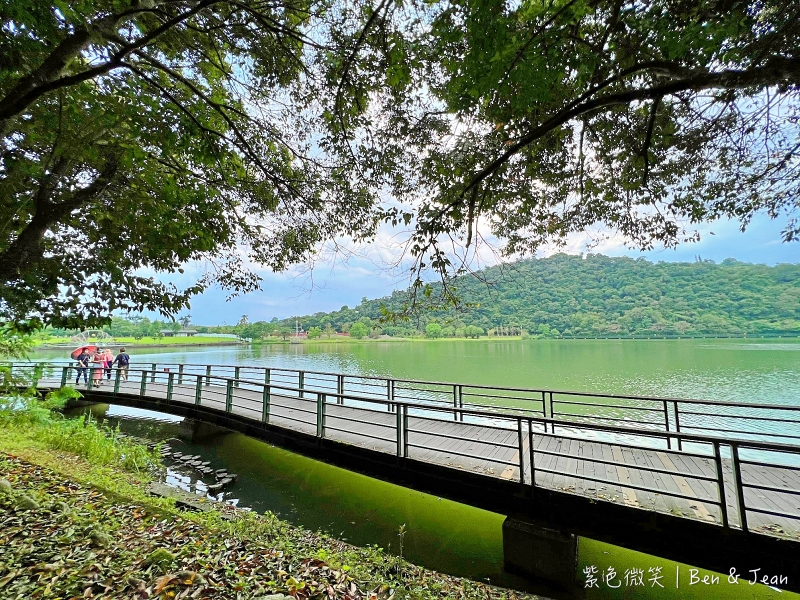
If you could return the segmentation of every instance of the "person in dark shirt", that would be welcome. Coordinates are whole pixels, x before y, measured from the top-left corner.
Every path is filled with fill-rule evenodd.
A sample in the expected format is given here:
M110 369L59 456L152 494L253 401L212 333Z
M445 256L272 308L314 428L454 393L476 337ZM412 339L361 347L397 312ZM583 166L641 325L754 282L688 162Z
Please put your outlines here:
M80 354L77 358L77 364L78 368L77 370L76 385L77 385L82 374L84 379L84 383L88 385L88 369L90 356L84 347Z
M130 361L130 356L125 352L125 348L121 347L119 353L114 360L112 364L116 363L120 372L120 375L123 381L127 381L128 370Z

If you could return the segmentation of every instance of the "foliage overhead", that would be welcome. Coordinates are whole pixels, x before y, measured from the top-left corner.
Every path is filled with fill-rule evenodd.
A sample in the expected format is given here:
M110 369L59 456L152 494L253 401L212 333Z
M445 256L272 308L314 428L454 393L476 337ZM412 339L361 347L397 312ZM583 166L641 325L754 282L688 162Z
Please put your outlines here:
M0 318L78 326L103 322L113 310L158 310L170 317L188 306L190 296L217 282L235 293L258 287L252 263L280 270L310 257L325 240L370 239L380 221L412 228L408 249L415 262L414 290L424 289L422 269L459 274L464 268L442 244L448 237L470 248L491 230L509 255L529 253L578 231L620 235L641 249L695 239L693 225L720 217L735 218L745 227L758 212L785 219L784 241L800 239L800 119L800 6L796 0L656 0L646 3L617 0L439 0L420 2L317 0L85 0L41 2L10 0L0 10ZM142 274L176 271L192 261L207 261L207 272L183 291Z
M675 0L630 3L623 0L525 0L516 3L497 0L452 0L426 4L431 34L417 39L428 53L427 71L420 76L446 112L452 134L427 152L419 190L429 199L420 210L416 239L418 251L441 257L441 234L455 232L469 245L475 240L479 218L502 240L507 254L532 253L545 244L562 242L569 233L599 230L599 234L621 234L634 247L672 246L697 237L691 226L721 217L737 219L744 228L757 212L785 220L784 241L800 238L800 9L797 1Z
M349 175L350 168L332 151L321 157L313 145L323 126L314 106L320 90L329 87L319 51L332 51L346 39L336 32L343 22L333 3L284 0L275 3L258 0L126 0L32 2L11 0L0 11L0 318L19 320L26 317L68 327L102 323L114 309L157 310L171 316L188 305L188 298L215 282L235 292L253 290L259 284L247 261L280 269L306 258L320 241L344 232L358 238L371 234L375 219L368 194ZM141 273L174 272L190 261L206 261L206 273L184 291ZM350 11L366 9L358 3L347 3Z

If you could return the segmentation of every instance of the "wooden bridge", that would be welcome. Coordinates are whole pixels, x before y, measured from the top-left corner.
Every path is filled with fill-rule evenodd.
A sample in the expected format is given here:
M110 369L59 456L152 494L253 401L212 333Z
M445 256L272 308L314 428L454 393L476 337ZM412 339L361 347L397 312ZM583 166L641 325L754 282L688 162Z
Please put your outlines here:
M785 589L800 589L800 406L594 394L531 389L516 389L243 366L150 363L132 365L126 382L115 369L112 379L77 386L89 399L140 406L213 421L385 479L406 484L500 513L541 528L531 540L509 541L509 555L512 546L563 558L575 552L568 540L579 534L728 574L732 567L745 574L756 568L788 577ZM74 383L75 366L15 364L12 369L35 374L40 388L52 388ZM554 564L506 555L508 566L539 575L554 570Z

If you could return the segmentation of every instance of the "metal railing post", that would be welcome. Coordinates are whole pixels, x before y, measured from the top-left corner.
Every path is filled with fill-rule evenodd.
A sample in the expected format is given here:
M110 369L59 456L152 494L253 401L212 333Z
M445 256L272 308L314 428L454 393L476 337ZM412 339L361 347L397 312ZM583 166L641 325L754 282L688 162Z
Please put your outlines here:
M734 476L740 522L741 528L743 532L747 532L748 528L746 511L746 507L739 460L739 451L738 444L732 442L731 446L732 456L732 468Z
M715 465L718 489L718 493L720 500L722 526L726 528L729 527L727 510L726 495L721 458L720 447L719 442L715 441L713 444Z
M531 484L532 488L535 488L535 474L534 451L534 442L532 425L532 421L529 417L528 422L528 431L529 453L529 462L531 469Z
M458 385L458 394L459 408L463 409L463 387L462 385ZM463 422L464 418L464 416L463 411L459 411L459 420Z
M668 434L670 431L669 417L668 415L667 402L665 399L663 402L663 408L665 424L665 430ZM669 435L666 436L667 448L671 450L671 439Z
M268 381L263 387L262 404L262 423L269 423L270 409L270 386ZM267 379L270 377L267 373Z
M403 453L403 437L402 433L403 427L403 417L400 406L396 406L396 440L397 444L396 449L396 454L399 459Z
M337 377L337 400L339 404L344 404L344 400L343 396L344 392L344 375L340 373Z
M60 387L65 387L67 380L69 367L67 366L62 368L62 374L61 378Z
M92 390L94 386L93 382L94 380L94 376L93 378L96 368L94 367L88 367L89 379L87 385L87 391L88 391Z
M183 381L184 370L184 366L183 364L179 364L178 373L178 385L182 385Z
M302 371L298 371L298 380L299 398L304 398L304 372Z
M268 368L265 369L264 383L268 386L270 385L271 377L271 370Z
M236 388L240 387L240 381L239 383L240 377L240 366L236 366L234 372L234 376L235 380L234 384Z
M549 406L550 418L553 419L555 418L554 413L554 405L553 392L549 392ZM555 426L554 422L551 422L551 433L555 434Z
M140 392L140 396L142 397L144 396L146 391L147 377L147 371L142 369L141 373Z
M544 391L542 391L541 396L543 416L546 420L548 417L548 413L547 409L546 396ZM547 433L548 429L548 425L546 421L543 424L544 433Z
M226 394L226 413L232 413L232 401L233 383L233 379L227 379Z
M195 396L195 406L201 406L202 388L202 382L203 378L200 374L196 375Z
M453 406L454 410L453 412L454 420L458 421L458 408L459 404L458 399L458 385L453 385Z
M205 385L208 386L210 385L210 381L212 372L212 366L207 364L206 369L206 381Z
M408 423L409 419L408 410L408 406L404 404L403 407L403 428L402 426L403 434L403 457L408 459L409 453L409 440Z
M117 369L115 373L114 393L115 395L119 393L121 377L121 373L119 369Z
M326 414L326 395L323 393L317 393L317 437L321 438L325 438Z
M675 418L676 430L677 433L680 434L680 425L678 405L677 401L673 401L673 406ZM678 450L682 450L682 440L679 434L677 440Z
M524 484L524 447L523 442L522 421L522 417L517 417L518 441L518 455L519 459L520 479L520 484Z
M393 408L392 401L392 380L387 378L386 383L387 404L387 408L390 412Z
M152 363L151 378L151 383L155 382L156 373L157 363Z
M175 374L171 371L168 375L167 390L167 394L166 398L167 402L171 402L173 397L174 377Z

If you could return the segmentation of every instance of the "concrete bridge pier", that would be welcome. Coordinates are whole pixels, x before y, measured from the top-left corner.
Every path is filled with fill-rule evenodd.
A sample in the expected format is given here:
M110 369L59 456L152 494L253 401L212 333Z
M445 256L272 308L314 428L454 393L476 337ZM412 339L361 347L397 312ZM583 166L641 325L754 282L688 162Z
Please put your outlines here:
M209 442L224 435L228 435L228 431L220 428L218 425L208 423L195 419L184 419L179 426L179 438L189 443L200 444Z
M577 582L578 536L561 531L551 525L507 517L502 526L504 562L505 570L531 579L557 591L565 597L576 597L580 594Z

